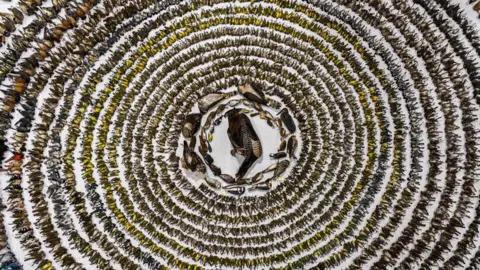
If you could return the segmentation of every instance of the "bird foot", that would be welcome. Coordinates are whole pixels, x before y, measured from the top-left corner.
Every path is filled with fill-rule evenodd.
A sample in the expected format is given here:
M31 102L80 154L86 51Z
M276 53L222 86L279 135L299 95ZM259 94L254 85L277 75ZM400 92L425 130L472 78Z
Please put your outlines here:
M246 152L246 149L244 148L235 148L231 150L232 157L233 155L234 157L237 153L243 156L245 156Z

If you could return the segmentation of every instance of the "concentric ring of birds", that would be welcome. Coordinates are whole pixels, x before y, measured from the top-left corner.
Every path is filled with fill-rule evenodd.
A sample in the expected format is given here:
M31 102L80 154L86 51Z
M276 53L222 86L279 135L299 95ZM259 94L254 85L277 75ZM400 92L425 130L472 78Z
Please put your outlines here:
M0 76L1 80L0 150L3 155L1 175L0 269L411 269L428 268L459 269L480 267L480 201L480 121L479 26L456 5L448 1L417 0L413 1L216 1L20 0L17 7L0 16L1 46ZM208 96L221 98L202 112L197 108ZM257 101L244 92L257 93ZM197 125L192 136L187 129ZM248 136L237 139L239 132ZM243 119L238 129L236 119Z

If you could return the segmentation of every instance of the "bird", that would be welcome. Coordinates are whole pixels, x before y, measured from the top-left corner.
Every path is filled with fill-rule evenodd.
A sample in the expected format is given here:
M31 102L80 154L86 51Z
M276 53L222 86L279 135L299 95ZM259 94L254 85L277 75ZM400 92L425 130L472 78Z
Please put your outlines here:
M254 88L251 84L248 83L246 84L238 87L238 91L247 99L253 102L264 105L267 104L267 100L264 93L263 93L259 87Z
M295 154L298 144L298 142L295 135L292 135L289 139L287 143L287 151L290 158L296 159Z
M206 169L205 165L202 161L201 159L195 151L191 148L190 147L186 141L184 141L183 148L183 156L181 159L181 163L183 168L190 170L193 172L200 172L205 174L206 173Z
M285 126L288 130L289 132L293 134L296 130L296 126L292 117L289 113L288 109L287 108L283 108L277 115L280 115L280 117Z
M262 145L260 140L247 115L243 114L241 109L233 108L226 113L224 117L228 117L228 122L229 126L227 130L228 137L233 147L231 154L234 155L238 153L246 157L245 158L238 171L236 177L240 179L244 177L247 172L256 160L262 156Z
M290 161L288 160L283 160L278 163L274 171L274 175L273 178L279 177L280 175L284 173L290 164Z
M197 113L193 113L195 114L190 114L186 116L183 125L182 129L182 133L185 138L189 138L195 135L199 128L201 123L202 115Z
M212 93L202 97L198 102L199 109L201 113L205 114L207 112L216 105L223 100L230 97L231 96L227 93Z

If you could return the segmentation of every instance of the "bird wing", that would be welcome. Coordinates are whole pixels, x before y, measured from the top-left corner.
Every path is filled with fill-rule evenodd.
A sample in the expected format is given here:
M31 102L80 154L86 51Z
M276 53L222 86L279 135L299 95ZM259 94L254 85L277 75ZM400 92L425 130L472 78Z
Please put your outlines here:
M231 127L230 126L227 130L227 132L229 139L232 144L232 146L236 148L243 147L243 141L241 140L241 136L240 132L238 132L232 131Z
M251 123L249 118L244 114L243 114L239 117L243 118L241 120L243 125L245 125L241 127L244 128L245 128L246 132L248 132L248 133L253 140L259 140L258 136L255 131L252 124Z
M243 118L242 121L244 124L245 133L249 136L244 136L244 144L249 146L247 150L247 151L251 150L255 157L259 158L262 154L262 146L260 140L253 127L253 126L250 121L246 115L242 115Z

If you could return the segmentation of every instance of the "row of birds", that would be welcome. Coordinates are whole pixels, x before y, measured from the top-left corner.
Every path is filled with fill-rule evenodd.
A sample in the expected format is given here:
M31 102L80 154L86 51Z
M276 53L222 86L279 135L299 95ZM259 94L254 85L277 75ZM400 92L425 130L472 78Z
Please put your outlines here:
M23 147L26 134L30 131L35 111L36 100L22 95L30 81L30 77L36 73L35 68L39 66L41 60L48 56L46 51L52 48L54 41L58 41L66 30L73 27L78 23L78 19L84 17L93 4L93 0L79 0L75 1L53 0L48 8L42 5L46 2L42 0L18 0L15 5L8 8L9 12L0 12L0 45L7 50L1 54L0 69L0 78L2 82L0 89L4 96L0 113L0 160L3 160L4 153L10 150L18 155ZM6 166L1 170L8 170L12 176L6 189L10 195L7 205L10 211L14 209L14 231L20 232L22 246L30 246L34 237L31 226L23 221L24 206L21 199L16 196L21 195L21 184L22 179L21 170L17 168L17 161ZM0 214L0 269L11 270L19 270L23 268L15 256L10 250L4 225L10 226ZM15 103L21 105L23 110L19 110L23 118L18 121L13 127L19 132L14 137L14 142L7 145L5 135L10 128L9 121L12 117L10 113L14 110ZM29 48L31 41L34 48L39 50L31 56L19 61L23 52ZM28 25L23 26L27 16L31 16ZM7 76L12 77L12 83L5 83ZM50 269L47 264L43 264L44 269ZM5 208L0 202L0 211ZM21 95L25 102L20 104ZM43 34L43 40L37 37ZM35 256L42 256L38 252Z
M221 102L235 95L235 92L227 93L211 93L199 98L198 105L200 113L194 113L186 115L182 128L182 134L186 139L190 139L190 144L184 139L183 148L183 155L180 159L183 168L195 172L206 173L206 164L213 173L229 185L222 187L228 192L235 195L241 195L246 192L245 185L253 185L248 190L270 190L272 186L272 181L284 173L290 164L290 160L284 160L273 164L250 178L245 178L245 176L254 163L263 155L263 148L260 139L247 114L249 110L239 108L235 105L242 104L253 108L257 111L249 116L259 116L266 121L273 128L278 126L282 140L277 152L270 155L271 159L281 159L287 156L286 149L290 158L295 158L295 152L298 146L298 142L294 134L286 141L288 134L286 130L292 134L296 132L296 124L286 107L279 111L280 118L275 118L261 106L267 106L270 99L266 97L260 85L253 83L247 83L238 87L238 92L246 98L242 100L231 100L220 105L208 115L204 126L201 126L202 116ZM214 128L221 123L223 117L228 119L228 125L227 134L232 147L231 156L242 155L244 159L235 176L223 174L220 168L214 164L214 160L209 154L212 150L211 143L213 136ZM219 180L209 177L205 177L206 184L215 189L221 189L222 185ZM199 137L200 144L198 149L202 158L195 152L196 142L196 133L201 130ZM273 177L261 182L263 175L273 171ZM233 107L222 116L218 116L228 107Z
M408 238L410 235L407 235ZM431 191L433 190L428 190ZM415 225L414 227L416 227ZM450 125L449 124L449 126L450 126ZM462 223L462 225L463 225L463 224ZM433 236L432 235L432 237L433 237Z

